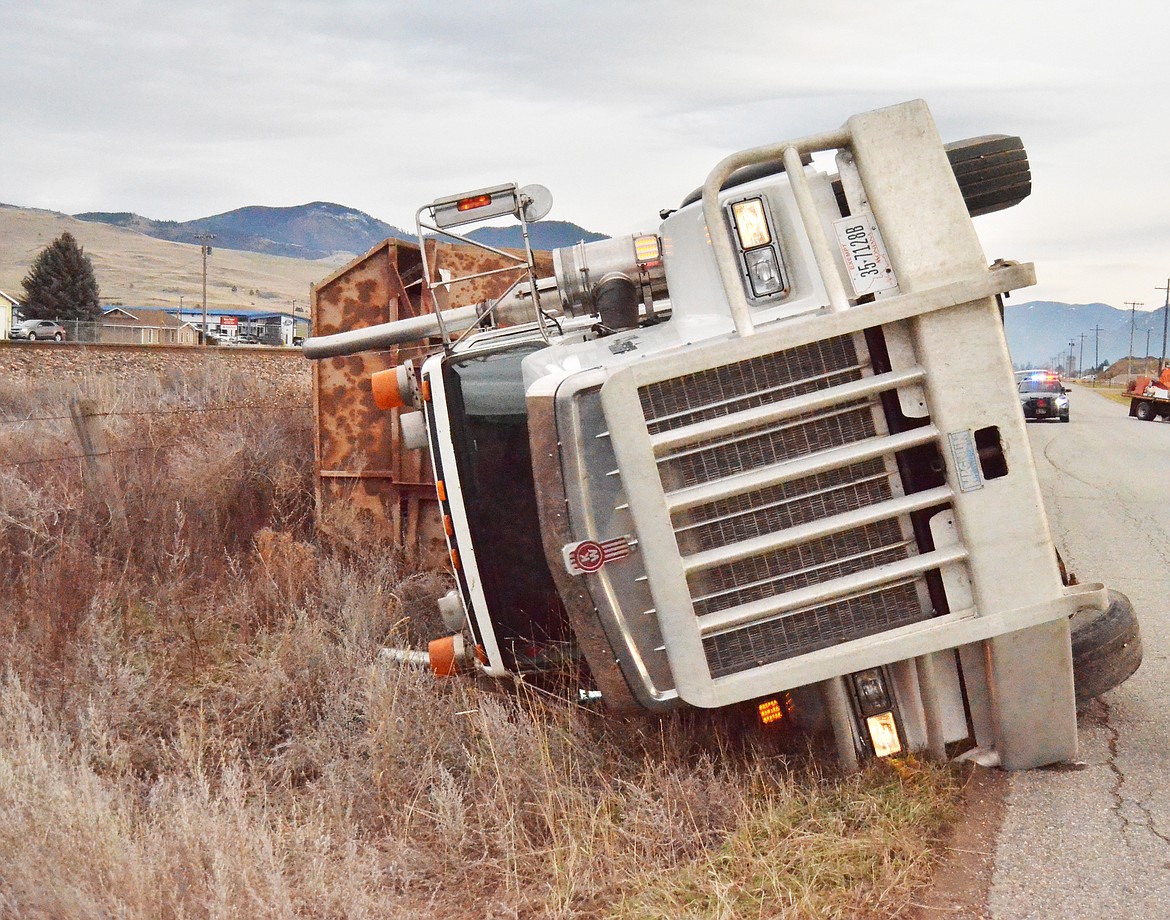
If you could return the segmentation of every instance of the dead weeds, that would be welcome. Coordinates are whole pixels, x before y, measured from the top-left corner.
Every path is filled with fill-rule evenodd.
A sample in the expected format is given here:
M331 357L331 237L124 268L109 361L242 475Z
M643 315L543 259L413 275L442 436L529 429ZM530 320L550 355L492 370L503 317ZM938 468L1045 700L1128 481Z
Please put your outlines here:
M528 688L504 689L377 664L381 646L417 644L438 631L434 600L448 585L441 575L414 572L399 549L348 519L313 528L310 435L304 418L217 413L214 427L198 414L163 411L223 398L222 385L171 378L133 402L160 412L116 416L109 433L115 463L133 533L130 547L111 545L103 497L87 491L76 461L14 464L70 445L58 422L0 424L0 564L7 588L0 631L0 917L410 917L438 911L453 917L896 917L926 875L959 791L950 772L903 760L848 779L819 776L800 755L705 717L679 715L630 726ZM62 415L61 393L20 398L22 415ZM247 404L246 381L232 395Z

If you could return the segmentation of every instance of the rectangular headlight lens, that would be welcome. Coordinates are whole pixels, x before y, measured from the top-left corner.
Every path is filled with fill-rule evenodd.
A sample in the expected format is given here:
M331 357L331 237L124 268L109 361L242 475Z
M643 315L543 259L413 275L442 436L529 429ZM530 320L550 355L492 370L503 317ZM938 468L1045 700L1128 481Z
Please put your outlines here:
M784 289L776 253L772 247L768 247L748 252L744 254L745 263L754 296L761 297L777 293Z
M885 712L873 716L869 716L866 720L867 726L876 757L886 757L899 753L903 748L898 734L893 712Z
M742 249L747 250L771 243L772 238L763 203L760 198L752 198L733 204L732 209L739 241Z

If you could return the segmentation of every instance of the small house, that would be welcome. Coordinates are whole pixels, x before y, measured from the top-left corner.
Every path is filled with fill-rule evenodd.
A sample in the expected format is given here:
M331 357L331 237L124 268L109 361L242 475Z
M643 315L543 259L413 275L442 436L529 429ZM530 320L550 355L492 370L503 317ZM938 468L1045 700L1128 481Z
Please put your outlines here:
M10 336L10 329L16 324L21 303L0 289L0 340L7 340Z

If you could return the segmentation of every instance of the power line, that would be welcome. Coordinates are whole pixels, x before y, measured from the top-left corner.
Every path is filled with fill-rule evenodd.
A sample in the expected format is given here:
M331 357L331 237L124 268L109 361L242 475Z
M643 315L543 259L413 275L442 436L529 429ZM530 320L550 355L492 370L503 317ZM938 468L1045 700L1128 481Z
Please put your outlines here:
M1135 312L1137 306L1144 306L1144 303L1138 302L1124 302L1131 307L1131 331L1129 349L1127 357L1127 378L1132 377L1132 366L1133 348Z
M1162 352L1158 369L1160 374L1166 365L1167 341L1167 322L1170 317L1170 278L1168 278L1166 287L1156 286L1155 290L1162 290L1166 292L1166 298L1163 327L1163 339Z

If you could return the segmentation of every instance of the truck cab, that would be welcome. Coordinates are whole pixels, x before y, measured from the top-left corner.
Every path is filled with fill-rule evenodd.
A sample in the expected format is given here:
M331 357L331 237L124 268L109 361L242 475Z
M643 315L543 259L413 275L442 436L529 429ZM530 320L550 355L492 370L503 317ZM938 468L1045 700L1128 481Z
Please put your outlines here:
M1077 746L1069 618L1077 609L1108 607L1104 585L1063 583L1041 499L1001 324L1000 296L1035 282L1031 264L986 260L971 219L1026 196L1031 178L1018 139L997 136L947 148L921 100L852 117L840 130L742 151L717 164L702 187L647 232L554 251L554 278L535 278L530 251L515 286L496 302L442 312L427 331L442 342L422 363L389 371L387 404L417 408L403 420L408 439L429 447L457 589L443 601L444 617L465 665L500 677L569 670L615 711L755 706L764 720L809 699L831 722L843 763L911 749L942 756L954 749L1013 770L1073 759ZM418 211L419 237L510 212L526 225L547 209L544 189L504 185L435 200ZM419 324L306 342L306 355L321 357L419 335ZM425 285L438 294L452 282L427 273Z

